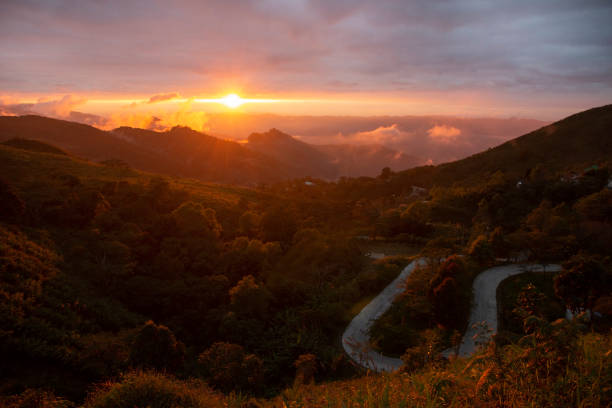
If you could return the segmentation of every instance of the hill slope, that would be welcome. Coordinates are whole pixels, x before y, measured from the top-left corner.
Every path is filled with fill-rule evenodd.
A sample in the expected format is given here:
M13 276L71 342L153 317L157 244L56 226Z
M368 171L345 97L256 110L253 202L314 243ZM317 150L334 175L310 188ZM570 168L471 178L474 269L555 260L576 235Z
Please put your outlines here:
M337 177L337 170L326 155L316 149L311 145L300 141L274 128L264 133L254 133L249 136L247 146L248 148L260 153L269 155L291 167L295 168L296 174L307 175L314 177L330 179Z
M178 127L166 132L157 132L140 129L120 128L108 133L87 125L44 117L29 115L17 117L0 116L0 141L18 138L37 140L54 145L76 155L97 161L119 159L138 169L166 174L198 178L207 181L243 184L252 184L264 181L277 181L294 175L270 158L244 148L238 143L221 140L186 128Z
M427 166L411 169L398 174L398 178L405 181L428 186L435 185L451 185L456 182L465 185L480 181L499 170L512 177L520 178L538 165L545 171L551 173L571 169L581 170L585 167L598 163L610 162L612 158L612 104L581 112L522 136L511 140L496 147L460 160L436 166Z

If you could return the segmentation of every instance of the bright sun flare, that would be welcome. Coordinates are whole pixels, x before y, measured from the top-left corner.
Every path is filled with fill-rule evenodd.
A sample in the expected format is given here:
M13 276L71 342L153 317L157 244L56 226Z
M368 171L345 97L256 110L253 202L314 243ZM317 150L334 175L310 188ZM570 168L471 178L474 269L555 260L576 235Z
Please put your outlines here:
M246 102L239 96L235 94L228 94L228 95L220 99L219 102L225 105L230 108L234 109L242 105L242 104Z

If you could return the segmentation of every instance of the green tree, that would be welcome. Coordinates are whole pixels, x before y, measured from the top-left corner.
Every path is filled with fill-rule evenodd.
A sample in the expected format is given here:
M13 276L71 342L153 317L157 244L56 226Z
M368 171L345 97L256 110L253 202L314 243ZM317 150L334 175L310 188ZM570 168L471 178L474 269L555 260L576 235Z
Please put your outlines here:
M213 239L219 239L222 229L216 218L216 214L214 210L209 208L204 208L201 204L190 201L184 203L172 212L174 218L179 232L188 235L204 236Z
M479 265L487 265L491 263L494 259L493 252L490 242L484 234L481 234L473 241L468 250L469 256L476 261Z
M25 210L25 204L24 202L10 185L3 180L0 179L0 219L10 222L15 222L18 218L22 216Z
M139 331L132 345L129 359L132 365L139 367L173 371L181 367L183 363L185 352L185 347L181 342L177 340L171 330L162 325L157 325L152 321L147 321Z
M612 275L609 270L599 262L597 258L591 256L579 254L566 261L563 265L563 270L554 278L554 286L556 295L564 301L567 308L575 312L582 310L591 310L600 296L608 295L612 290Z
M293 236L297 230L297 225L294 214L290 212L290 210L282 206L276 206L265 212L261 220L261 228L263 237L265 241L277 241L287 245L291 242Z
M255 279L252 275L248 275L243 278L229 291L232 309L239 315L250 317L257 317L261 318L265 316L269 306L270 294L266 288L261 284L256 283Z
M217 342L199 356L198 361L202 369L204 376L216 387L224 391L229 391L234 389L243 390L248 390L255 389L260 386L263 380L263 361L255 355L246 353L242 346L235 344L221 342Z

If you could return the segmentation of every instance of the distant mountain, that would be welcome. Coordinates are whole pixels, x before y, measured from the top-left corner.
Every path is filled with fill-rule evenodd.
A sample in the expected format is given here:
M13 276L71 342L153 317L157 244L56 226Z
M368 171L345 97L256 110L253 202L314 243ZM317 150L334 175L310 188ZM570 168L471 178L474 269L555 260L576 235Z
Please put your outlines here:
M382 146L370 145L353 146L349 145L318 146L305 143L276 129L263 133L253 133L245 144L221 139L184 127L176 127L163 132L126 127L105 131L83 124L32 115L22 116L0 116L0 142L17 143L28 149L43 149L43 144L47 144L45 149L59 148L71 154L96 161L120 160L135 168L169 175L196 178L207 181L248 185L263 182L273 182L291 178L311 176L331 180L343 176L377 175L387 165L395 170L406 168L419 164L417 160L404 154Z
M550 123L533 119L519 118L485 118L448 116L438 115L416 116L298 116L230 112L232 113L212 113L207 116L207 125L211 133L231 139L239 140L247 138L249 134L273 128L281 129L288 134L297 136L300 141L313 145L381 145L394 150L417 156L424 162L430 159L437 164L460 159L500 144L515 137L532 131Z
M327 179L335 179L338 175L338 170L327 155L318 150L313 146L298 140L274 128L264 133L253 133L248 138L248 142L245 146L250 149L270 156L292 168L298 174Z
M260 182L275 181L297 176L295 172L271 158L245 148L238 143L221 140L183 127L174 128L166 132L156 132L142 129L122 128L107 132L83 124L31 115L18 117L8 116L0 116L0 142L16 138L36 140L51 144L78 156L96 161L115 159L122 160L134 168L171 175L196 178L208 181L242 184L252 184Z
M171 173L175 168L167 160L145 152L137 146L117 138L110 137L109 133L90 126L78 123L32 115L24 116L0 116L0 141L5 141L16 138L36 140L51 144L79 156L97 161L115 158L124 160L134 167L149 170L154 170L165 173Z
M126 127L122 127L109 132L113 136L135 145L151 154L172 158L180 168L180 175L212 181L227 182L238 184L251 184L256 182L275 181L298 176L294 170L266 155L245 148L237 142L222 140L191 129L186 127L175 127L168 131L161 132Z
M264 133L254 133L250 135L245 146L256 151L269 155L291 167L299 174L328 179L334 179L344 176L354 177L378 175L385 166L397 171L407 169L421 164L425 161L378 144L362 144L358 145L344 144L318 145L306 143L274 128Z
M454 183L467 184L480 181L499 170L509 176L518 178L522 177L537 166L548 173L569 170L579 170L597 163L612 163L612 104L581 112L495 147L461 160L434 166L417 167L400 173L396 176L408 183L427 185L450 185Z

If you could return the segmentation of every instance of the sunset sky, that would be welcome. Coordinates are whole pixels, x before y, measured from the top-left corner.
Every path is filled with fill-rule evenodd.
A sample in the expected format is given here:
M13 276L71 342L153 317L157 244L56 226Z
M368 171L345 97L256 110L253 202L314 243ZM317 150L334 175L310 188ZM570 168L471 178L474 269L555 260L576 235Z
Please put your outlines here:
M1 0L0 5L0 111L5 114L33 112L67 118L72 110L91 115L83 121L95 122L97 116L137 124L152 115L176 122L199 123L206 113L233 110L217 101L230 93L252 100L237 107L236 111L310 115L415 115L436 114L465 116L522 117L553 121L583 109L612 102L612 2L583 0L503 1L469 0L451 1L349 0L171 1Z

